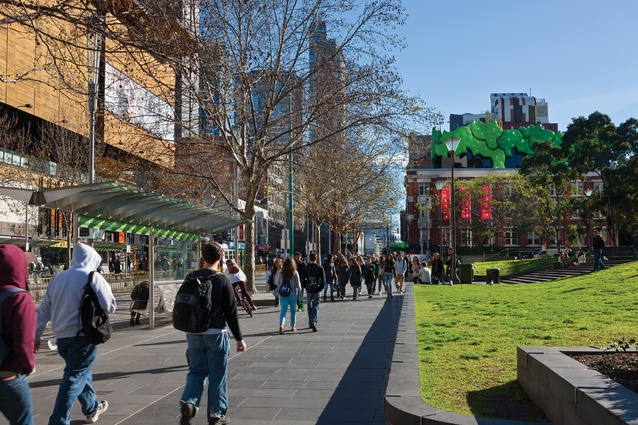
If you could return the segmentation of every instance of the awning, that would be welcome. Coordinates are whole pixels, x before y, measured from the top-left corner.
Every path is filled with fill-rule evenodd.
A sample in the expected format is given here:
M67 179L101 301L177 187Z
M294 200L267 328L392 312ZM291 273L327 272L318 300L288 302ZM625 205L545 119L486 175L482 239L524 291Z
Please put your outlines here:
M99 183L38 191L32 191L7 187L0 187L0 194L11 196L24 201L29 200L29 204L48 208L77 213L83 226L131 232L147 235L152 226L156 236L193 239L193 235L204 233L213 233L242 225L245 220L198 205L157 194L145 192L141 189L116 182L103 182Z

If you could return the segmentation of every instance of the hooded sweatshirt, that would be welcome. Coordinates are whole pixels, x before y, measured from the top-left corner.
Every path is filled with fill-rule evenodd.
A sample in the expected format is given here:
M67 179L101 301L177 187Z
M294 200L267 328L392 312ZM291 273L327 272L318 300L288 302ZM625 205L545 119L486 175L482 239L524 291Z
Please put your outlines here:
M0 366L0 378L20 373L29 374L35 369L34 345L35 325L35 305L32 297L27 291L11 294L1 305L3 325L2 337L11 348L8 354ZM28 277L27 260L24 252L15 245L0 245L0 293L11 287L17 287L28 291Z
M77 243L74 248L71 265L69 269L54 276L48 286L43 300L37 312L37 319L36 340L40 341L48 321L52 321L52 329L57 338L65 338L76 337L81 328L80 309L81 298L90 272L95 271L101 263L101 257L94 249L87 245ZM107 313L114 313L116 309L116 301L107 282L100 274L95 272L91 283L101 306Z

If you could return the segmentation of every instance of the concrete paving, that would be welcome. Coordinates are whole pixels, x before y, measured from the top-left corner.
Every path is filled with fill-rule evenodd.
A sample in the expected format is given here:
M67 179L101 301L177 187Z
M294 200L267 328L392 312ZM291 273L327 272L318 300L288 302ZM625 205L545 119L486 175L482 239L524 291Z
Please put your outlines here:
M402 296L398 295L391 299L378 295L370 299L365 295L354 303L350 298L320 304L318 332L314 333L308 328L307 313L298 312L297 333L289 332L288 317L285 335L278 335L279 309L272 306L272 294L260 293L255 296L258 309L250 319L245 312L240 311L240 321L248 351L236 354L231 340L232 353L229 368L229 415L233 424L367 424L384 424L384 399L402 307ZM105 425L126 424L176 424L179 420L179 403L187 372L185 334L171 327L166 317L159 316L157 328L151 330L145 325L129 327L128 322L129 294L116 294L120 304L113 318L116 330L111 340L99 347L99 354L93 369L94 386L100 398L109 401L109 409L97 422ZM46 424L54 403L64 364L58 354L44 348L36 355L37 369L30 377L36 425ZM72 412L72 425L86 423L77 402ZM204 409L195 419L196 424L206 424ZM201 407L206 408L205 396Z

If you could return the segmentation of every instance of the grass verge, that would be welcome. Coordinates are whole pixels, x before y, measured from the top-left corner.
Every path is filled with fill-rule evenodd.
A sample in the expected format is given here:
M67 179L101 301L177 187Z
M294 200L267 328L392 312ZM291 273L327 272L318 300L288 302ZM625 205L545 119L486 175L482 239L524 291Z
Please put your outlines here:
M486 275L486 270L489 268L499 268L501 277L530 271L536 269L546 267L554 264L558 261L556 257L546 257L544 258L536 258L532 259L499 261L483 262L473 263L475 270L475 274L480 275Z
M624 335L628 338L638 337L638 316L634 315L638 302L635 295L638 291L638 263L633 262L606 270L554 282L528 285L417 285L415 289L416 317L422 397L428 404L448 411L477 416L530 420L542 418L542 412L532 406L522 407L530 404L516 380L516 346L607 346Z

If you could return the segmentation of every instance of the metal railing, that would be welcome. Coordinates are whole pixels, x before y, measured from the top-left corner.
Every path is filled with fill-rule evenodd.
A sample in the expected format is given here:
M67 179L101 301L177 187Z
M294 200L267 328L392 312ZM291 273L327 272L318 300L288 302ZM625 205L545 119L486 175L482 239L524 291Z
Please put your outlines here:
M138 283L149 280L149 273L144 271L137 271L133 272L115 274L114 273L104 274L103 276L111 287L112 292L130 292L134 287ZM32 275L29 279L29 289L31 294L36 302L40 302L43 298L47 287L53 276L39 277ZM155 283L175 281L175 272L171 271L161 271L155 273ZM266 273L266 265L256 265L255 270L255 274L262 274ZM191 271L187 269L186 274Z

